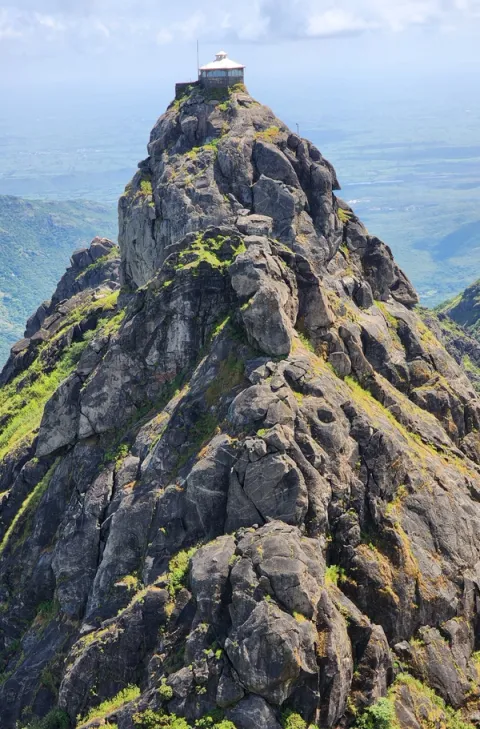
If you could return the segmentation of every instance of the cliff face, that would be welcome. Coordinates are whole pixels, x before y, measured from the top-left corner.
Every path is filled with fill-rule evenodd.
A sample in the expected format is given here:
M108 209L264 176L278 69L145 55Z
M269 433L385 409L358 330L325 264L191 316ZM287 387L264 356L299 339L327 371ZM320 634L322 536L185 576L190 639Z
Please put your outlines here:
M14 352L3 376L1 493L1 638L3 681L0 691L0 719L6 729L48 715L42 726L195 727L300 729L310 723L322 726L407 727L455 726L478 717L480 691L476 652L480 587L480 406L469 380L413 309L418 298L385 244L368 234L351 209L333 193L339 187L332 167L314 146L293 134L265 108L240 89L219 102L194 90L170 106L153 130L148 154L120 201L121 293L100 274L78 291L73 284L59 286L65 301L51 304L62 317L63 348L41 311L29 322L27 343ZM41 425L30 422L21 389L34 386L48 357L58 378L40 388ZM85 279L92 263L70 279Z

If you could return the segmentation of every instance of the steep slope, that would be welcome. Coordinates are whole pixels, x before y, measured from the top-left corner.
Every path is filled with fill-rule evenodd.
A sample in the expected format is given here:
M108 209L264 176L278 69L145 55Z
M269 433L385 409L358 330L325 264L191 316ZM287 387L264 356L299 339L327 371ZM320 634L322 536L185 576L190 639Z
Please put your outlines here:
M442 306L435 310L421 309L420 314L423 320L439 340L443 342L447 350L451 355L463 368L477 391L480 389L480 343L474 321L473 326L457 323Z
M7 729L46 717L40 727L186 728L265 729L346 726L458 727L478 717L480 693L477 646L480 548L480 404L468 379L414 310L417 296L385 244L368 234L351 209L332 192L339 187L332 167L312 144L291 133L272 113L239 88L220 101L194 87L169 107L152 131L148 154L120 201L121 292L113 310L113 295L89 288L73 295L90 297L88 303L55 303L57 313L69 312L62 333L76 327L95 302L101 310L87 328L96 334L78 339L63 375L74 368L46 403L38 433L17 428L2 454L1 639L3 674L0 692L0 720ZM20 392L15 408L29 407L21 392L58 338L51 330L32 362L25 356L48 321L41 312L29 322L27 344L14 353L3 376L5 400Z
M20 337L26 318L39 303L50 294L67 263L72 250L80 247L99 233L112 238L116 233L116 218L114 208L85 201L51 202L32 200L0 195L0 364L4 363L8 356L10 346Z

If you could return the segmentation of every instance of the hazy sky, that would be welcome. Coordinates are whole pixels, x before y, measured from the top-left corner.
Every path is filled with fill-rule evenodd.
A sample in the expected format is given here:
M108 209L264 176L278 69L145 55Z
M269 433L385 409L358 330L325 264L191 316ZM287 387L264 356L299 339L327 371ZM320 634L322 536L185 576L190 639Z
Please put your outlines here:
M137 76L165 81L195 76L195 42L198 37L201 44L201 60L205 62L219 46L225 46L230 55L246 63L250 74L257 73L261 77L288 77L305 68L307 74L344 72L349 69L389 72L399 69L426 68L441 71L451 68L466 69L473 64L480 66L478 43L480 28L480 0L244 0L238 3L219 0L140 0L13 0L5 5L0 1L0 80L19 84L24 79L93 79L101 77L120 80Z

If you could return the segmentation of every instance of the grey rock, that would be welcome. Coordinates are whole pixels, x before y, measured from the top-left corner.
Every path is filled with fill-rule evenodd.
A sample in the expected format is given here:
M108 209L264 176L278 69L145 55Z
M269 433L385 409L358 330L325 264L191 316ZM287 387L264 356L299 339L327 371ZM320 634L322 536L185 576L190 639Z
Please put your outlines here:
M316 673L315 648L315 631L310 623L298 623L295 619L284 613L274 605L264 601L257 605L245 623L229 635L225 644L225 650L243 685L250 691L261 696L271 703L278 705L282 704L292 692L295 683L302 673L312 674Z
M280 729L280 725L273 709L263 698L252 694L245 698L232 709L227 712L228 719L233 722L238 729L258 729L259 726L263 729Z
M237 218L236 224L240 232L248 236L271 236L273 228L273 220L271 216L255 214L253 215L248 215Z
M216 704L221 708L225 709L236 704L244 697L245 693L234 672L229 667L226 663L218 684L216 699Z
M272 455L266 456L260 460L247 466L243 488L245 493L264 519L279 519L284 521L288 524L300 524L305 516L308 506L307 489L302 475L292 460L286 455Z
M352 367L351 362L348 356L343 352L332 352L329 356L329 362L332 366L338 375L343 378L351 374Z
M222 536L196 552L192 560L191 573L191 588L196 601L197 608L195 622L206 622L214 625L218 620L225 597L228 576L230 571L230 564L236 548L235 540L230 536Z

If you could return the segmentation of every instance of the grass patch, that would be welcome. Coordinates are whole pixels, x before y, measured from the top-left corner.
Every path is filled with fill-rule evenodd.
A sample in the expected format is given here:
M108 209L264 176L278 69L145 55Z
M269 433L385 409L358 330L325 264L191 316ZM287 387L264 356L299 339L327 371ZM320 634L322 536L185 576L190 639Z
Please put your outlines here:
M351 221L354 216L353 212L339 207L337 211L337 214L339 219L344 225Z
M224 393L230 391L242 382L244 378L244 364L242 360L237 359L233 353L230 353L227 359L221 362L217 374L212 382L207 389L205 395L205 399L209 407L216 405Z
M313 345L312 342L308 339L306 335L301 332L298 332L298 336L301 342L306 349L314 354L315 354L315 350Z
M375 305L379 308L383 315L389 326L395 330L397 330L399 325L397 320L395 316L394 316L389 312L387 307L385 303L381 301L376 300Z
M40 425L45 405L58 387L74 370L83 351L89 342L84 340L70 345L51 372L47 374L42 373L42 364L38 358L28 370L26 376L24 372L0 391L0 418L7 416L8 420L0 435L0 460L23 441L32 440L33 433ZM28 378L35 378L33 382L22 387L22 383Z
M272 126L264 130L255 133L255 139L258 140L267 142L272 143L278 140L280 134L280 130L278 126Z
M77 717L77 729L78 729L94 719L103 719L110 713L118 709L124 705L132 701L140 696L140 690L138 686L133 685L129 685L112 698L104 701L98 706L93 708L82 718Z
M6 532L0 545L0 557L1 557L12 535L20 520L28 513L34 514L37 507L42 497L48 488L57 463L55 463L48 471L26 498L20 507Z
M245 243L242 240L238 245L231 248L231 253L229 259L220 257L219 253L225 244L229 239L223 236L219 236L215 238L205 238L204 234L200 233L190 248L180 253L178 262L175 268L176 270L189 269L196 269L203 260L208 263L214 268L223 269L231 265L237 256L246 251Z
M119 292L115 290L98 301L77 308L68 316L61 330L47 343L41 348L35 360L28 368L0 390L0 419L6 423L0 433L0 460L23 442L30 442L33 438L33 433L40 425L45 405L58 387L74 370L84 350L95 334L96 329L86 332L81 340L73 343L65 348L53 367L48 372L48 362L55 354L55 348L60 338L66 331L96 311L101 319L115 309ZM123 311L118 315L126 316Z

